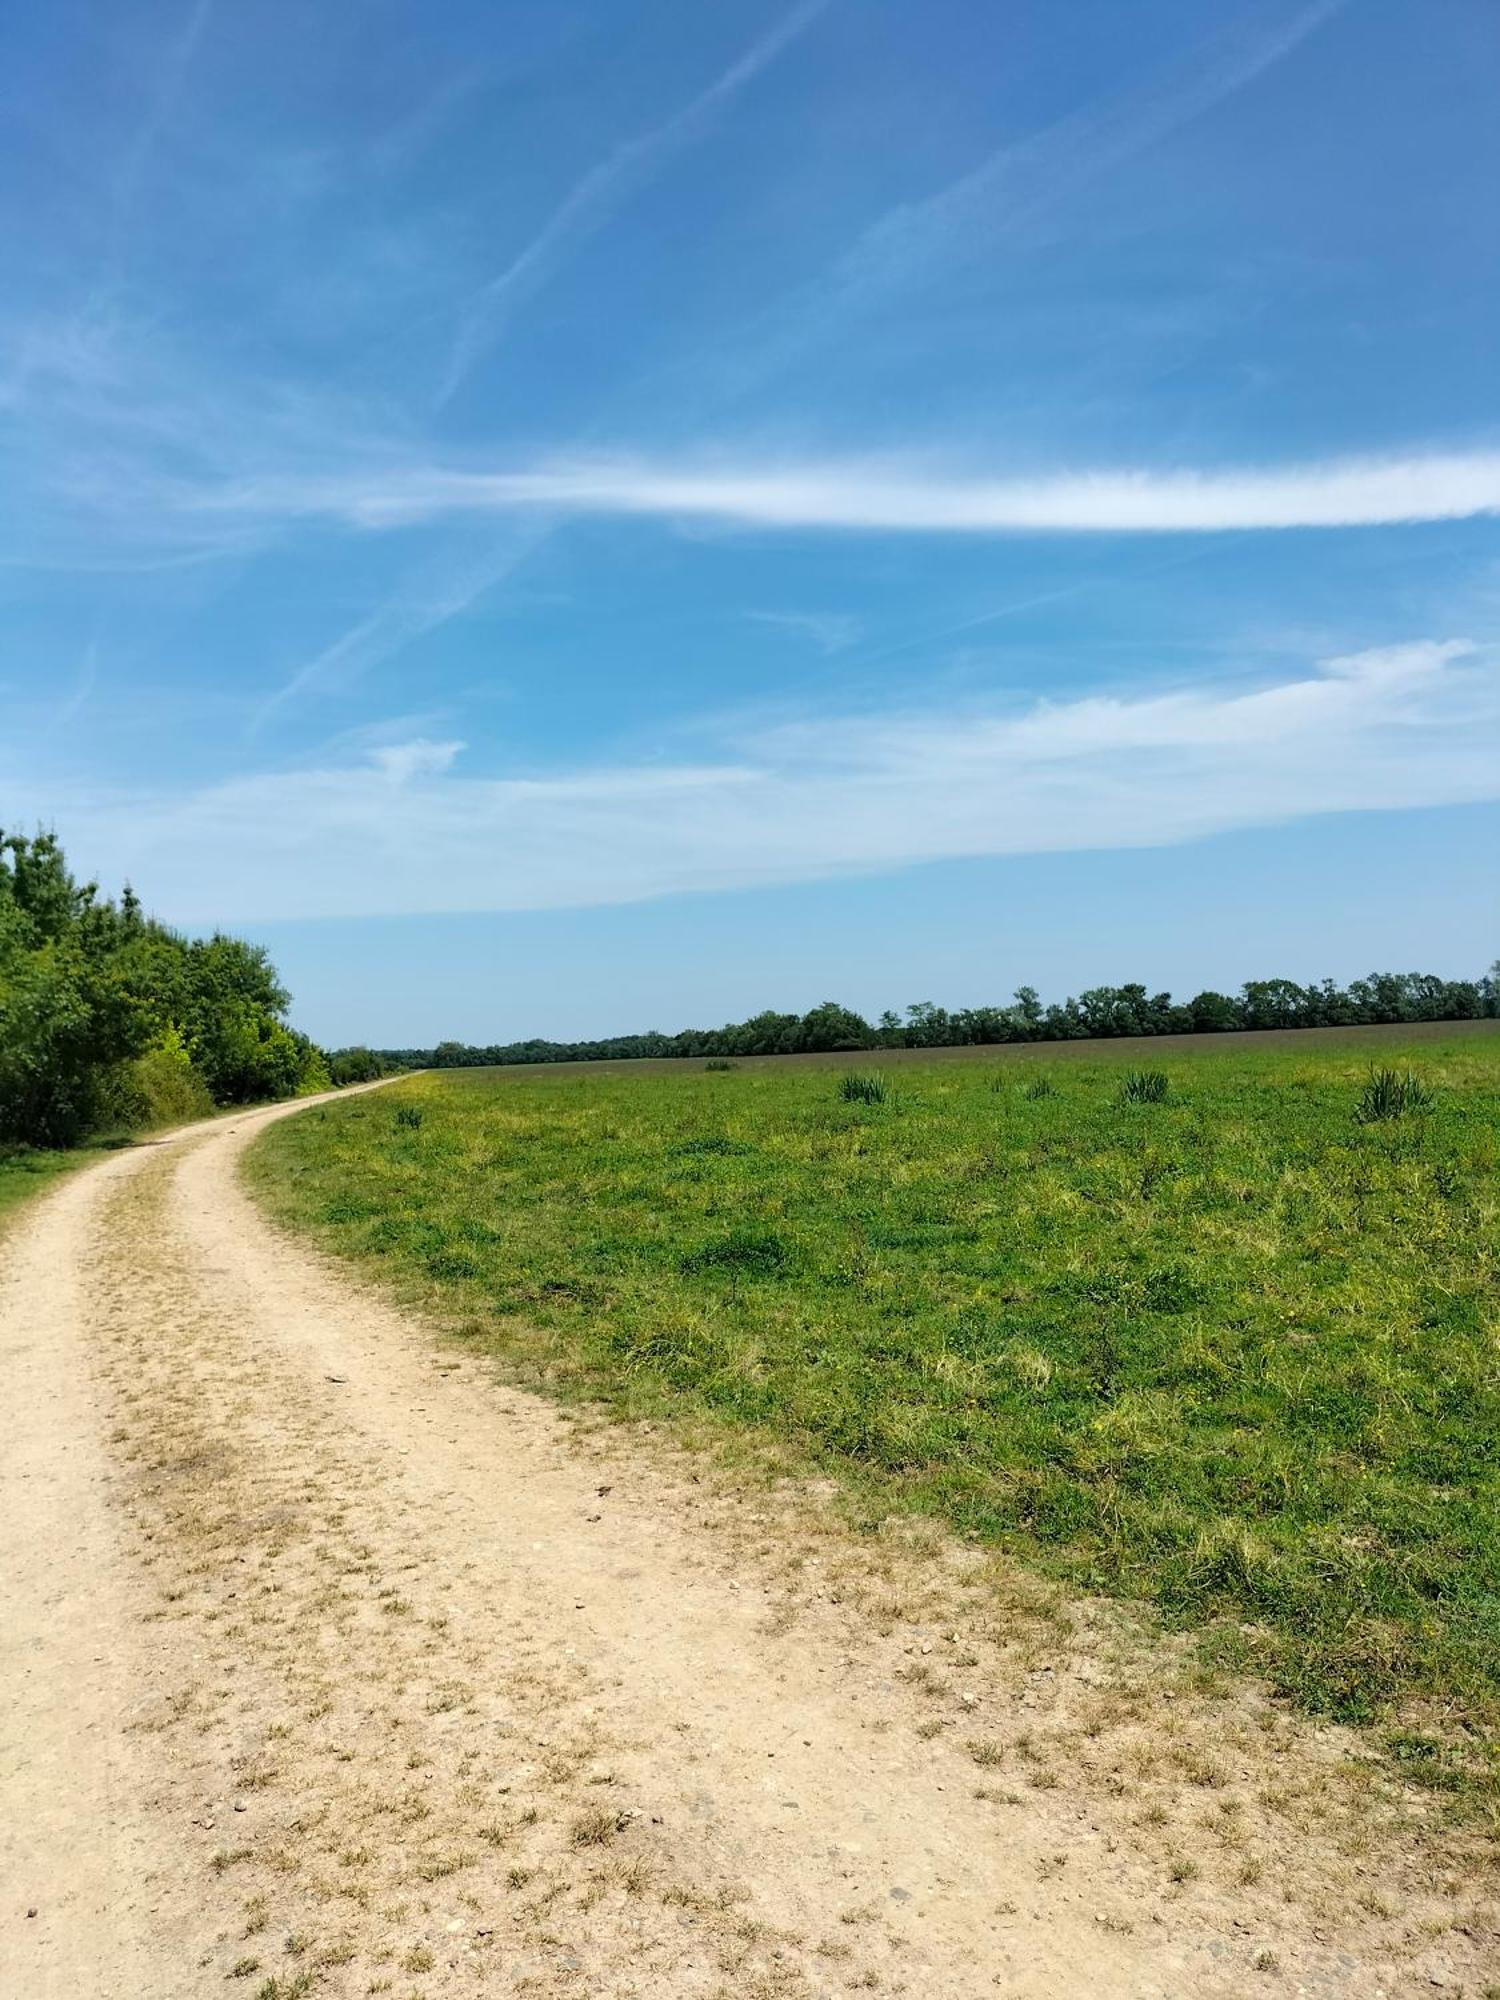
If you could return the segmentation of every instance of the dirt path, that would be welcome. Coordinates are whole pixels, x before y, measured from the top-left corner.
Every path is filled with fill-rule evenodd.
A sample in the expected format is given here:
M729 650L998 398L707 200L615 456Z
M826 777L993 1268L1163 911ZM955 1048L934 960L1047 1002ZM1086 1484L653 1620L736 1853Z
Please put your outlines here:
M6 1996L353 1995L803 1996L872 1991L920 1996L1197 1995L1482 1992L1495 1937L1477 1878L1369 1844L1339 1859L1304 1832L1296 1864L1269 1875L1252 1854L1289 1740L1282 1726L1250 1716L1212 1777L1191 1728L1173 1738L1181 1768L1154 1789L1140 1702L1092 1728L1078 1702L1100 1696L1098 1663L1074 1661L1067 1731L1035 1655L1000 1675L1010 1638L992 1627L973 1645L907 1606L878 1611L851 1581L864 1558L829 1534L788 1555L773 1521L697 1490L691 1471L616 1432L588 1435L272 1234L237 1186L237 1154L277 1108L128 1152L61 1185L0 1245L0 1337L10 1412L0 1490L4 1731L0 1744L0 1989ZM1313 1791L1343 1767L1347 1745L1307 1737Z

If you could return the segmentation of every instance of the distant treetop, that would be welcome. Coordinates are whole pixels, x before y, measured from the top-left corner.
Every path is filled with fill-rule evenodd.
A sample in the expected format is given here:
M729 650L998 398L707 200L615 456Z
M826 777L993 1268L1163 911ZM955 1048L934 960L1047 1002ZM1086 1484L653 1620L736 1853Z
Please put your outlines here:
M395 1066L461 1067L602 1060L778 1054L1062 1041L1119 1037L1465 1020L1500 1017L1499 960L1482 979L1450 980L1423 973L1373 973L1342 988L1330 980L1306 987L1284 978L1249 981L1233 996L1206 989L1184 1003L1139 984L1096 987L1045 1007L1032 987L1019 987L1011 1004L948 1010L928 1000L911 1004L902 1015L887 1009L874 1024L835 1001L825 1001L804 1014L763 1012L743 1022L667 1035L655 1031L572 1043L534 1039L500 1045L473 1045L447 1040L433 1049L379 1050L376 1060Z

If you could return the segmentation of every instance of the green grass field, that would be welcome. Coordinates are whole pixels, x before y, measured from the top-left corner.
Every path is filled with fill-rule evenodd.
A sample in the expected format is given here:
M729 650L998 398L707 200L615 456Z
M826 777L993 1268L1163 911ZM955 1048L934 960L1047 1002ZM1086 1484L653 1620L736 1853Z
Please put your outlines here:
M838 1065L448 1071L273 1125L247 1169L276 1214L389 1276L528 1380L653 1416L676 1409L790 1442L804 1462L842 1473L866 1514L918 1508L1082 1588L1153 1601L1174 1622L1209 1627L1216 1656L1256 1668L1306 1708L1352 1720L1383 1716L1408 1759L1484 1764L1500 1721L1500 1034L1303 1038L1149 1054L1169 1080L1164 1101L1127 1101L1127 1049L887 1065L885 1099L846 1099ZM1372 1061L1415 1072L1432 1097L1383 1119L1358 1116Z

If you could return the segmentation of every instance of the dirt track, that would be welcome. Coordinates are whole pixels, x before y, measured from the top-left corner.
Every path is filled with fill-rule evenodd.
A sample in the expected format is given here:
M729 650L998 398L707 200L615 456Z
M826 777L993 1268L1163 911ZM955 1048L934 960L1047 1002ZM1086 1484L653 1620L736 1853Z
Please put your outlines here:
M1373 1846L1342 1860L1316 1836L1281 1876L1223 1868L1299 1739L1252 1717L1217 1777L1176 1775L1191 1807L1148 1810L1093 1775L1092 1749L1044 1783L1024 1724L1046 1725L1050 1665L991 1675L1007 1640L975 1646L913 1610L872 1616L857 1587L813 1586L842 1560L833 1536L787 1558L764 1514L739 1523L672 1458L617 1432L586 1434L272 1234L237 1186L236 1155L276 1108L123 1153L57 1187L0 1244L0 1338L9 1411L0 1492L4 1722L0 1746L0 1991L8 2000L260 1993L802 1996L870 1991L925 1996L1350 1994L1483 1990L1495 1941L1476 1878ZM974 1738L1019 1744L999 1782L974 1756ZM1306 1753L1334 1770L1347 1746L1309 1733Z

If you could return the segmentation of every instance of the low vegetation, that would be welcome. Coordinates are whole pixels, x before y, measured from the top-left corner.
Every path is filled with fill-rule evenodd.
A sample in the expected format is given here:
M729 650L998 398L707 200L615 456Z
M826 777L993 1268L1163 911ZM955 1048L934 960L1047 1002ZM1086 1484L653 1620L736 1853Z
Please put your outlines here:
M1372 1069L1361 1097L1358 1114L1363 1122L1378 1122L1397 1118L1431 1108L1432 1092L1414 1073L1384 1066Z
M1481 1032L1389 1050L1393 1068L1372 1075L1360 1041L1184 1052L1159 1071L1127 1072L1103 1055L903 1065L894 1099L815 1065L659 1072L472 1072L429 1075L271 1127L249 1164L274 1211L390 1277L526 1379L636 1415L688 1412L771 1436L845 1479L858 1510L922 1510L1086 1589L1152 1600L1171 1621L1203 1628L1217 1657L1258 1669L1305 1708L1351 1721L1383 1717L1406 1762L1443 1778L1484 1765L1500 1716L1500 1287L1500 1037Z
M1131 1070L1126 1072L1119 1092L1123 1103L1157 1104L1165 1101L1169 1093L1169 1078L1165 1072L1158 1070Z
M840 1084L840 1096L845 1102L869 1104L884 1103L890 1099L891 1093L886 1078L879 1073L848 1072L844 1075Z
M10 1213L32 1194L39 1193L64 1171L101 1156L95 1149L85 1149L69 1152L47 1149L0 1145L0 1228L4 1225Z

